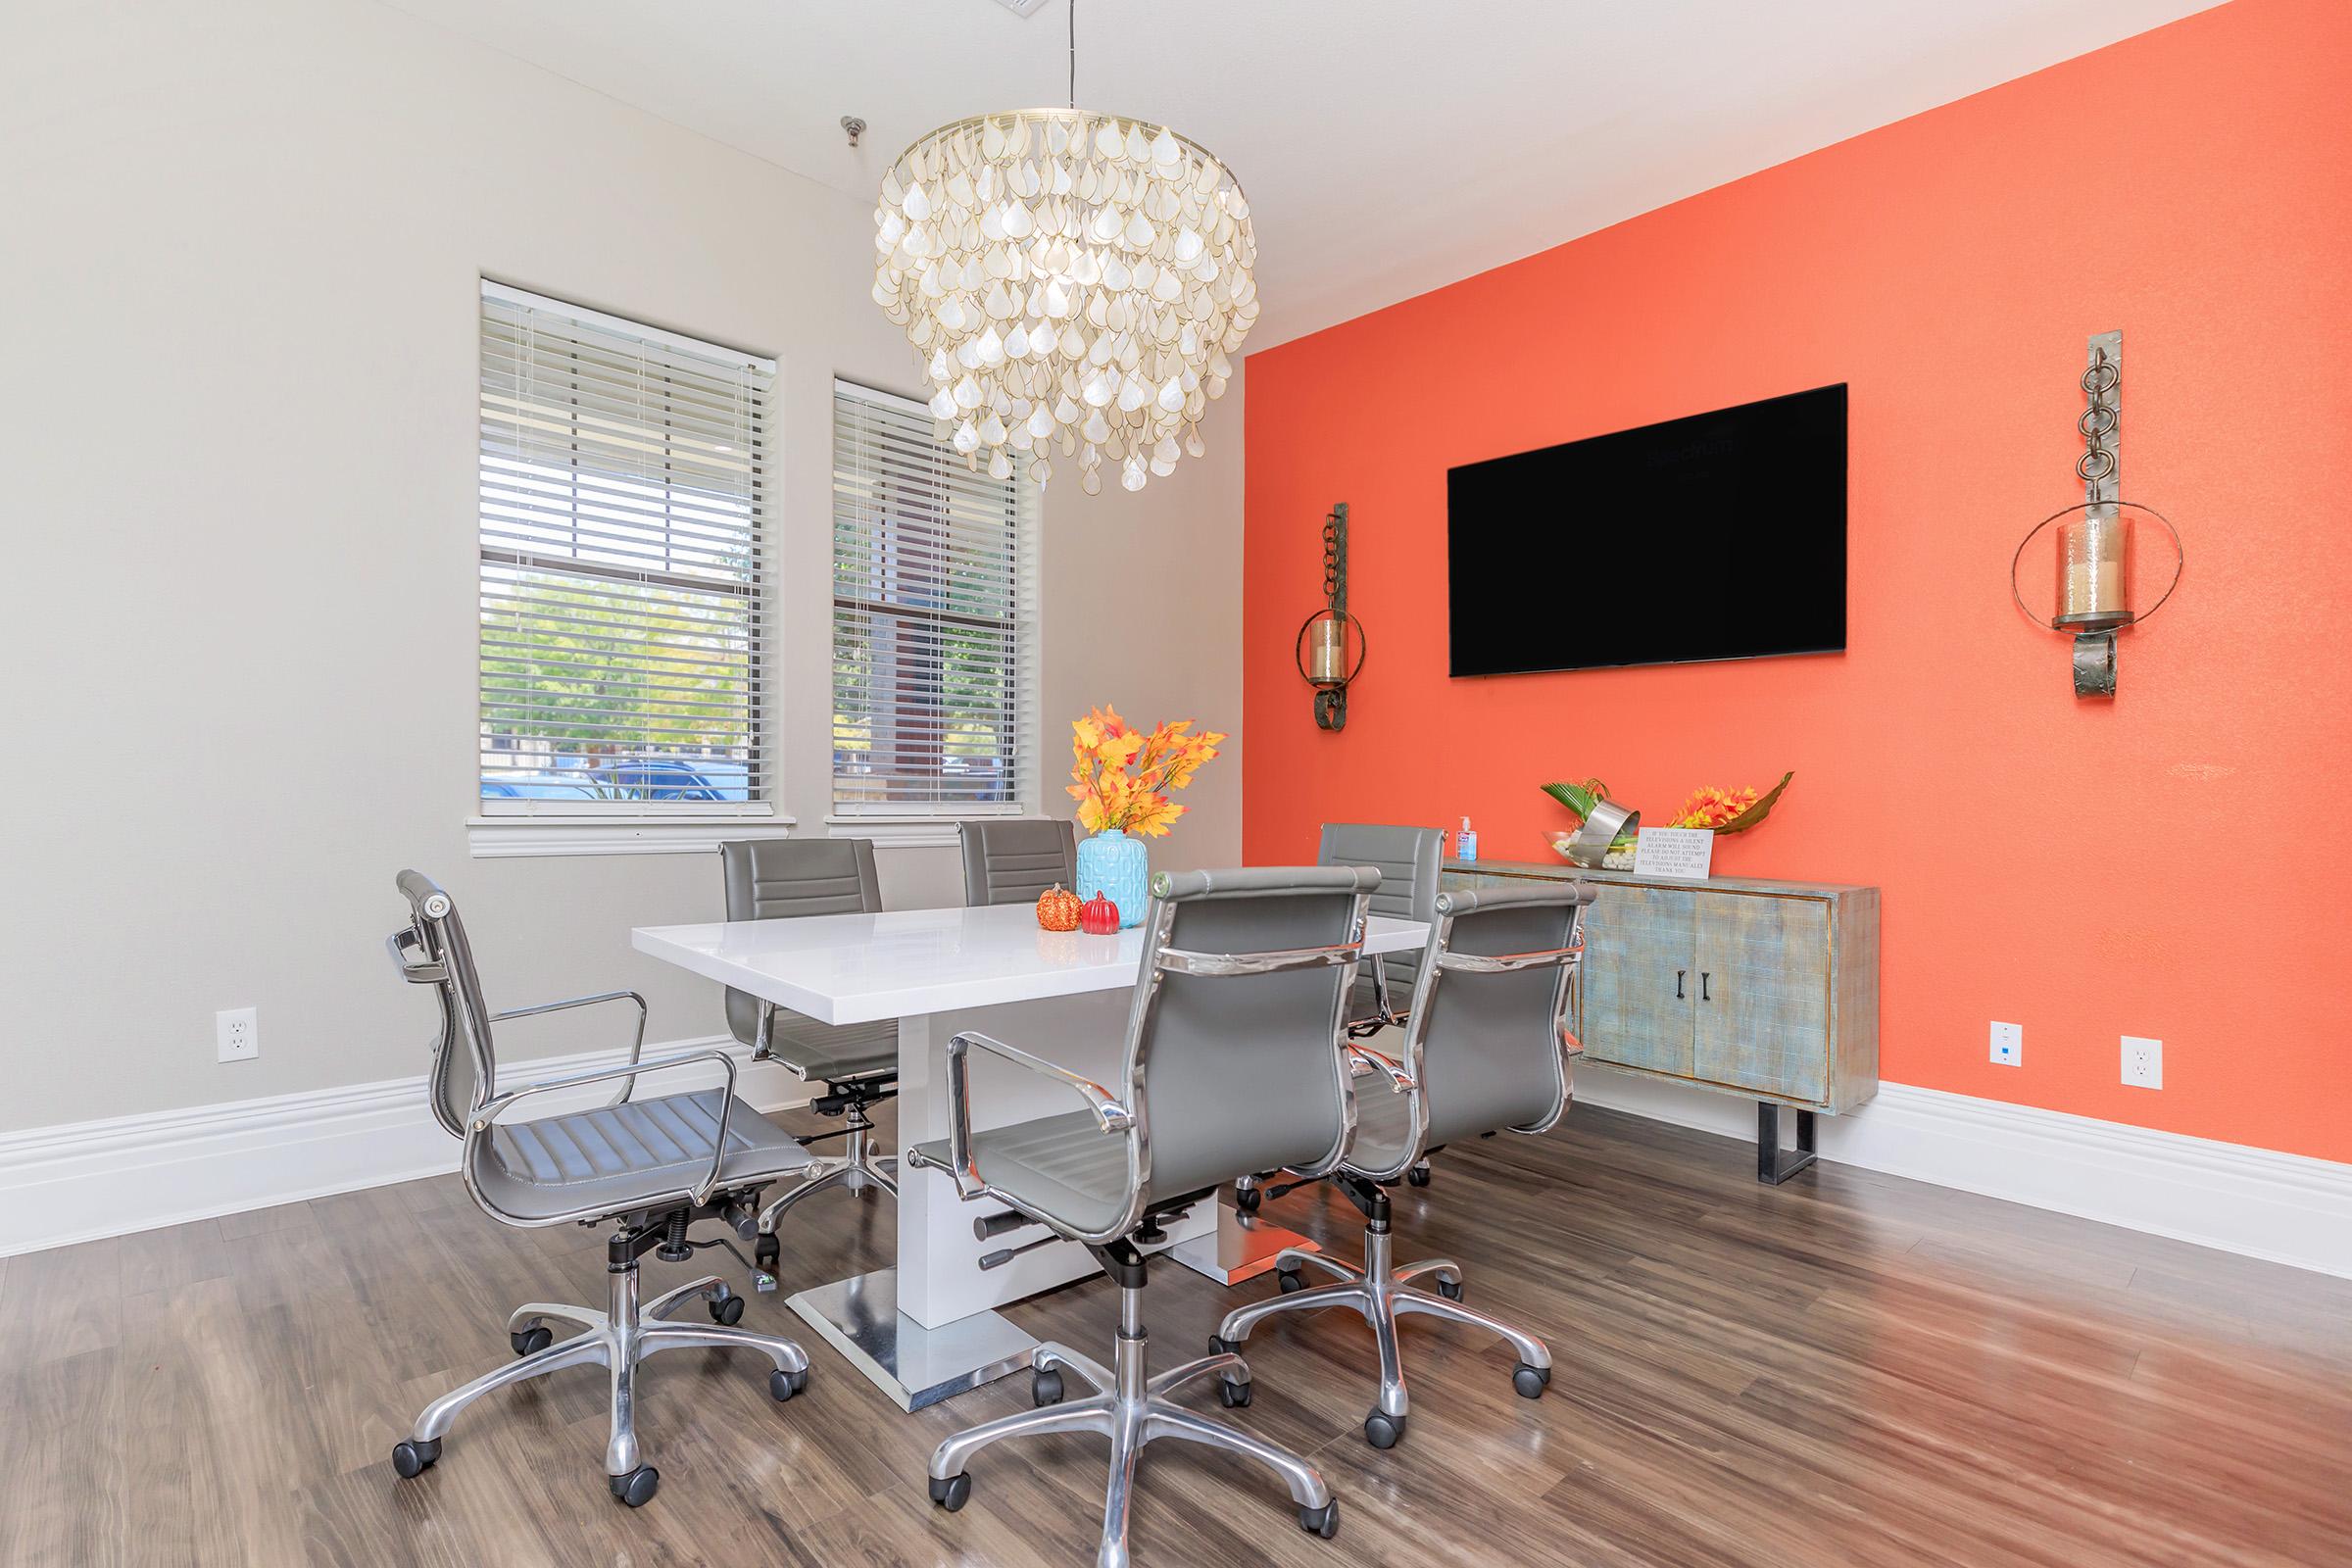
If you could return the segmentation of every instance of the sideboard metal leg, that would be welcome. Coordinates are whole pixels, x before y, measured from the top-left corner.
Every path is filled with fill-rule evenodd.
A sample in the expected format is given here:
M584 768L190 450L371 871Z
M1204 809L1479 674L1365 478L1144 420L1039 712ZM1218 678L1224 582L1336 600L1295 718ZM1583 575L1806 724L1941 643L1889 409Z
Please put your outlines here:
M1816 1162L1816 1128L1814 1111L1800 1108L1796 1112L1796 1147L1792 1150L1783 1150L1780 1138L1780 1104L1760 1101L1757 1152L1758 1181L1776 1186Z

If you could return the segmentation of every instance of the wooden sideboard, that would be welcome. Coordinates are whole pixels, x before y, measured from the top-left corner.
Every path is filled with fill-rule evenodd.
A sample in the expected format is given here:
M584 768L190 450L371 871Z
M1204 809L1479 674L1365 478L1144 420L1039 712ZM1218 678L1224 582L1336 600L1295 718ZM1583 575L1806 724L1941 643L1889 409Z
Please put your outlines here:
M1579 879L1602 890L1586 920L1586 951L1572 1013L1587 1064L1755 1100L1759 1105L1758 1177L1777 1183L1812 1161L1815 1113L1838 1114L1873 1098L1878 1086L1879 889L1729 877L1688 882L1552 863L1448 861L1441 885L1470 887ZM1795 1151L1781 1149L1780 1110L1796 1110Z

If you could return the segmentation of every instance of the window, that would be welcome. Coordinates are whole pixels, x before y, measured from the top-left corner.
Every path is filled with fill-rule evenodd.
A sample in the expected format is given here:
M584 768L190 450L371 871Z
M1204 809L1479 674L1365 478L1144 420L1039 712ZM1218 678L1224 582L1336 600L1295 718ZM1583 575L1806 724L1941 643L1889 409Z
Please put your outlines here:
M932 415L922 404L837 381L834 410L834 796L837 814L931 816L1017 812L1036 798L1036 487L1019 479L993 479L938 439Z
M773 363L483 281L480 325L479 574L480 798L484 814L763 810L765 780L761 544L766 402L776 373Z

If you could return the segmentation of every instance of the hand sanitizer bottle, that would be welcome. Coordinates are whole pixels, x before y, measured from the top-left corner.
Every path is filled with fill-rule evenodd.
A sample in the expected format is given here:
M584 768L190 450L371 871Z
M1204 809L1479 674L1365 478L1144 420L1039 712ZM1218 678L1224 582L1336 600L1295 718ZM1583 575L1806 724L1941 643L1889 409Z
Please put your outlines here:
M1456 838L1456 859L1463 863L1474 863L1477 859L1477 834L1466 814L1461 820L1461 825Z

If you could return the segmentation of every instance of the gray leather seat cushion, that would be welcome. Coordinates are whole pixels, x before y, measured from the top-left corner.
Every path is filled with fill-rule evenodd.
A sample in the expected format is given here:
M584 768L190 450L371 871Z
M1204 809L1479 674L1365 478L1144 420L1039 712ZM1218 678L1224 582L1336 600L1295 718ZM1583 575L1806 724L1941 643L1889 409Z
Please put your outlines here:
M825 1024L779 1008L770 1027L769 1054L805 1079L829 1081L895 1072L898 1066L898 1025L894 1019L837 1026Z
M973 1161L984 1181L1023 1209L1052 1217L1078 1230L1097 1232L1116 1222L1125 1212L1129 1193L1124 1135L1104 1132L1091 1111L1079 1111L1024 1121L973 1133ZM917 1145L913 1152L922 1160L944 1170L953 1168L945 1139Z
M589 1208L601 1213L623 1211L637 1202L670 1199L700 1183L710 1164L723 1091L713 1090L629 1102L615 1106L498 1126L476 1167L476 1179L502 1207L525 1217L548 1217ZM728 1152L722 1170L722 1185L746 1185L800 1172L813 1157L789 1135L738 1098L728 1115Z

